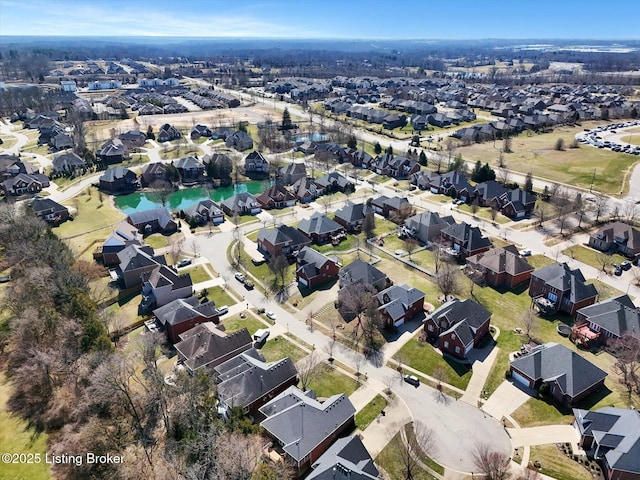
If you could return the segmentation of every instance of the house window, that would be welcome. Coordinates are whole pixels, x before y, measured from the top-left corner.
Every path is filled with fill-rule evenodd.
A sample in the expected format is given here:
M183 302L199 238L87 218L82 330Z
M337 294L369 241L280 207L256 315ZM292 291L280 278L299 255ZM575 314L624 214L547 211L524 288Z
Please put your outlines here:
M432 333L433 329L433 325L429 324L428 327L428 331L431 331Z
M449 347L449 343L450 342L446 341L444 343L444 348L448 348Z
M460 353L460 347L458 346L455 347L455 352L458 353Z

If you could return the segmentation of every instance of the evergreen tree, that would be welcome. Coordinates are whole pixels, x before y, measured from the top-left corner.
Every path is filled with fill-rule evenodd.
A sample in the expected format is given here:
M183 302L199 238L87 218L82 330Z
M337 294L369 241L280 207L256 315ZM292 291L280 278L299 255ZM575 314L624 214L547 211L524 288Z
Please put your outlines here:
M355 150L357 147L357 139L354 135L350 135L347 144L348 148L353 149Z
M292 123L290 115L288 108L285 107L282 117L282 125L281 123L282 130L290 130L292 127Z
M524 186L524 190L528 192L532 192L533 190L533 186L532 173L530 172L528 173L527 173Z
M386 154L393 155L393 149L391 145L389 145L385 151Z
M424 151L422 150L420 153L419 157L419 161L420 165L424 166L428 166L427 157Z
M377 142L374 147L374 152L376 155L380 155L382 152L382 148L379 142Z

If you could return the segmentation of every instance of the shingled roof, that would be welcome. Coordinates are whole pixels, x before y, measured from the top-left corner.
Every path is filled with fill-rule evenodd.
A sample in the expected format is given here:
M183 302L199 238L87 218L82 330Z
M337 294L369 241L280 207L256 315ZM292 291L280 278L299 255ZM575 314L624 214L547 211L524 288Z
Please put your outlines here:
M569 292L569 300L574 304L586 299L594 297L598 295L596 287L592 284L585 284L585 278L579 269L572 270L566 263L554 263L534 272L531 277L538 278L551 287L563 292Z
M306 480L379 480L379 473L369 453L358 435L351 436L339 439L312 465L313 470Z

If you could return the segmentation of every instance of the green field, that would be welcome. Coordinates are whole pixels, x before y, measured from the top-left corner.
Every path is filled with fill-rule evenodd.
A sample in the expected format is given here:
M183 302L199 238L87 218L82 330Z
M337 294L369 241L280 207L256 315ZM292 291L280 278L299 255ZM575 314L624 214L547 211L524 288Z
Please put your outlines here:
M363 431L368 427L388 404L387 400L383 396L378 394L374 398L374 399L358 412L355 417L355 423L357 428Z
M237 302L221 287L218 286L207 289L207 296L210 301L214 301L216 306L221 306L225 305L229 306L233 305Z
M321 364L321 372L308 384L308 389L314 391L318 397L322 397L327 398L333 395L343 393L347 396L351 395L360 385L357 381L326 364Z
M612 263L619 264L627 259L618 254L614 254L608 255L587 247L580 245L575 245L564 250L562 253L591 266L599 270L603 270L603 266L598 257L602 256L608 262L605 268L608 272L612 271Z
M288 340L283 336L277 336L273 338L269 338L260 350L260 352L268 362L276 361L286 357L290 357L294 363L306 356L307 352Z
M593 478L587 469L563 454L554 444L548 445L531 446L530 457L531 462L540 462L541 468L538 470L543 474L558 480L590 480Z
M262 322L250 315L245 317L243 320L239 315L235 315L228 318L224 317L221 322L225 332L229 333L237 331L243 328L247 328L247 329L251 335L256 331L260 329L265 328L265 326Z

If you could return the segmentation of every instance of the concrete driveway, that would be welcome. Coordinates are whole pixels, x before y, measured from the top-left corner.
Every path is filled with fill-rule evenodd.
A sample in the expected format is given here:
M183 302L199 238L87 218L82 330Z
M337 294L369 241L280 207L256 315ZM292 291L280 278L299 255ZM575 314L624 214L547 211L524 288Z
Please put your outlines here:
M527 391L523 388L516 385L510 381L504 381L495 391L483 405L482 409L489 414L499 420L504 416L510 415L528 400L534 392L532 391Z
M513 447L528 446L558 443L569 443L576 444L579 440L579 436L573 425L550 425L536 427L517 429L519 428L512 428L508 429Z

